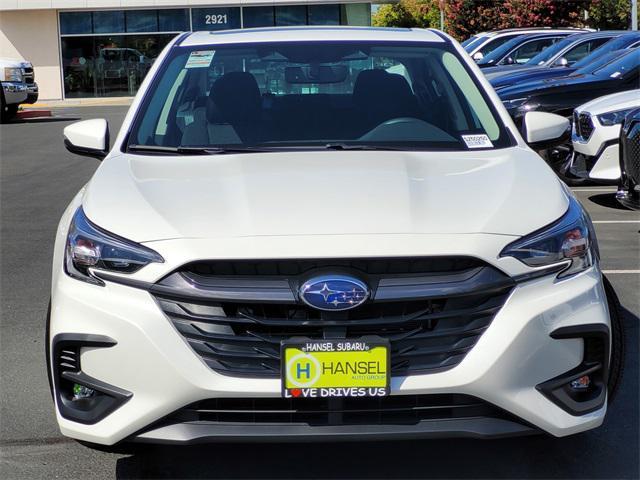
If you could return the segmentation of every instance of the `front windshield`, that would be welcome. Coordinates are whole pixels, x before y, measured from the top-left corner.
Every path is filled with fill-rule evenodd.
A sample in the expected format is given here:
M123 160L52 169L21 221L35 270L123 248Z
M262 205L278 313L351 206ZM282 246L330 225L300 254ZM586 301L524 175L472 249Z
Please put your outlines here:
M518 36L509 40L505 43L498 47L492 50L479 61L478 64L492 64L500 60L507 54L521 43L522 39Z
M598 76L614 78L622 77L632 71L637 71L640 67L640 52L637 48L629 51L624 54L619 58L596 70L593 73Z
M551 60L560 52L565 48L575 42L576 39L573 35L554 44L543 50L538 54L525 63L530 66L541 65L545 64Z
M610 40L573 65L574 68L579 69L594 62L595 59L601 58L610 53L628 48L636 42L640 40L640 35L636 34L625 34Z
M315 147L319 148L386 147L396 149L438 150L464 150L474 148L498 148L511 145L511 140L490 103L455 51L444 44L420 43L292 42L266 43L238 44L174 48L163 64L143 103L129 137L129 148L209 147L218 149Z
M475 35L468 38L468 39L461 43L461 46L465 48L466 51L470 51L475 43L481 39L482 37L477 36L479 35Z

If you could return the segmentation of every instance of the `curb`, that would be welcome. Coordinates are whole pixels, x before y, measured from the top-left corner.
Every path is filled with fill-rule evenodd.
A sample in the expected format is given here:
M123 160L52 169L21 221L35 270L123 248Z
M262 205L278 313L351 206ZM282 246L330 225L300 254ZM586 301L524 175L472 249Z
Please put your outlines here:
M25 119L36 118L49 117L53 116L51 110L25 110L17 112L16 117L18 119Z

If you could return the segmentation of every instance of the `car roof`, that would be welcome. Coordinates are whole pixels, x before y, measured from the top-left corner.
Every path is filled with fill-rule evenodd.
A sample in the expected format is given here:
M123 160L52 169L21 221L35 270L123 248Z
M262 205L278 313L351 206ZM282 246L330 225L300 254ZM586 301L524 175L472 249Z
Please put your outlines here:
M180 46L198 46L243 43L306 41L414 41L443 43L448 40L443 36L430 29L418 29L367 27L333 27L311 26L313 27L276 27L254 28L205 32L196 32L189 34L180 42Z
M555 28L549 27L525 27L523 28L514 28L494 30L483 32L478 33L477 35L494 35L514 33L523 33L521 34L544 32L573 32L577 33L584 32L589 32L592 30L586 29L575 28L569 27Z

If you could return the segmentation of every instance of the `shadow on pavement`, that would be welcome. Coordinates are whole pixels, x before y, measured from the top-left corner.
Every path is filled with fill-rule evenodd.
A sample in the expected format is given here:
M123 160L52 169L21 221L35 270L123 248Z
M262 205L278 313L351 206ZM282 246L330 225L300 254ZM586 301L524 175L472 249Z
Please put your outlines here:
M78 121L82 119L79 117L34 117L36 118L16 119L12 119L7 125L14 124L21 124L42 123L65 122L74 121Z
M453 478L637 478L639 463L638 424L638 317L624 308L627 351L623 383L602 427L582 434L560 439L546 435L498 440L436 440L388 442L260 444L217 444L188 447L157 447L136 455L118 459L116 469L116 479L148 478Z
M607 193L605 194L601 194L593 195L589 197L589 201L601 206L614 209L621 210L625 210L632 211L622 205L616 200L615 193Z

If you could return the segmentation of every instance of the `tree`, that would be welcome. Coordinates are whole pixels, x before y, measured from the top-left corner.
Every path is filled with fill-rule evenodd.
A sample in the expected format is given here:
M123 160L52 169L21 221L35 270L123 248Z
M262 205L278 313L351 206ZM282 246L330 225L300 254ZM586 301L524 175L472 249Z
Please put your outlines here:
M416 27L419 28L439 28L440 24L440 16L438 2L437 0L401 0L397 3L387 4L382 5L374 15L372 19L373 26L401 27L408 28Z
M631 16L631 11L630 0L592 0L588 9L589 17L589 25L601 29L625 29L629 28Z

